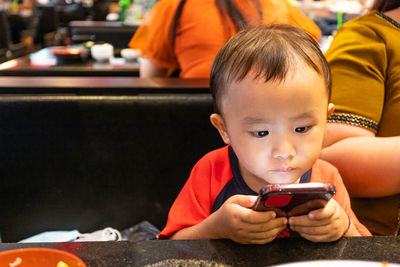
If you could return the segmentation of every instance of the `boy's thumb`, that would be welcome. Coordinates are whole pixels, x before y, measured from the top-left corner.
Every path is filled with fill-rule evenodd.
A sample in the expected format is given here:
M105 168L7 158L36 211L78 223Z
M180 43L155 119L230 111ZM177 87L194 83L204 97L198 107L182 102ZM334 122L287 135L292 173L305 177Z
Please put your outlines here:
M229 200L229 202L239 205L246 208L252 208L254 205L257 199L257 196L245 195L233 195Z

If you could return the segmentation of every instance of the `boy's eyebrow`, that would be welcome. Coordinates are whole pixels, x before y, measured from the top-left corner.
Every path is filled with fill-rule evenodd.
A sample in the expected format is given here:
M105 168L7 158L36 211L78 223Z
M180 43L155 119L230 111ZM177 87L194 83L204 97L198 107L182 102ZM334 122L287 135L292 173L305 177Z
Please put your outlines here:
M245 124L251 125L252 124L263 124L268 123L268 120L260 118L254 117L246 117L242 119L242 122ZM315 117L315 113L311 111L308 111L304 112L291 118L293 120L303 119L308 118L313 118Z
M315 117L315 113L311 111L306 111L308 112L304 112L292 118L292 119L297 120L295 119L311 118Z
M241 121L245 124L258 124L265 123L268 122L264 119L253 117L246 117Z

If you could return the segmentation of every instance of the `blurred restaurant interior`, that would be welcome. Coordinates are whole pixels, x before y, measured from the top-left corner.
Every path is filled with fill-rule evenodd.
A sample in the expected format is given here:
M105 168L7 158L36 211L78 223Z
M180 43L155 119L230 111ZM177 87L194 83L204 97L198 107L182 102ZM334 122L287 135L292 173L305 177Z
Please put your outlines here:
M384 258L373 253L383 253L388 246L386 260L400 263L398 252L400 241L392 239L345 239L330 245L311 244L299 239L292 244L304 247L302 257L280 240L271 247L252 246L251 252L242 246L224 241L215 241L171 243L138 243L155 239L167 221L168 211L197 161L208 152L225 144L208 120L213 110L208 79L200 78L186 79L180 78L179 69L166 77L140 78L141 62L141 51L130 47L131 39L150 11L160 0L0 0L0 225L0 251L32 247L56 248L77 255L90 266L139 266L171 258L189 260L210 261L196 266L220 266L214 261L225 262L240 266L248 266L244 257L252 257L253 266L263 266L260 254L286 250L288 257L271 257L267 265L311 259L315 260L329 258L380 261ZM290 0L292 4L318 25L322 35L318 42L322 51L327 51L338 29L347 21L367 13L373 0ZM107 241L120 240L139 244L131 247L127 242L115 246L109 243L95 244L90 241ZM117 237L106 238L103 233L109 227L118 231ZM68 245L78 231L83 245ZM171 265L151 265L156 266L191 266L172 261ZM93 233L89 237L79 233ZM351 251L359 245L360 251ZM303 256L310 251L310 257Z
M0 62L5 62L31 53L31 64L35 65L38 54L45 59L40 64L50 64L49 58L54 58L52 53L41 53L43 49L51 47L60 47L89 48L94 44L110 43L114 48L114 54L113 59L116 65L121 64L121 50L128 47L128 43L145 16L158 0L119 0L22 0L15 1L1 0L0 5L1 32L0 49ZM355 0L298 1L290 1L318 24L323 34L321 41L322 48L327 49L329 38L337 29L341 23L365 12L369 6L369 0L360 1ZM8 64L0 66L1 69L6 69Z

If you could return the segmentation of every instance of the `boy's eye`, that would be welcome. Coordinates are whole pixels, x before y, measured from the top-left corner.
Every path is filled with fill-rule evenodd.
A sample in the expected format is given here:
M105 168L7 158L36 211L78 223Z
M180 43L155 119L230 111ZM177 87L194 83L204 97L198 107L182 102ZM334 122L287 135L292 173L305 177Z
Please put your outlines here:
M311 129L311 126L305 126L303 127L299 127L295 128L295 132L299 133L303 133L306 132Z
M253 133L255 136L260 137L264 137L268 135L269 133L269 131L257 131Z

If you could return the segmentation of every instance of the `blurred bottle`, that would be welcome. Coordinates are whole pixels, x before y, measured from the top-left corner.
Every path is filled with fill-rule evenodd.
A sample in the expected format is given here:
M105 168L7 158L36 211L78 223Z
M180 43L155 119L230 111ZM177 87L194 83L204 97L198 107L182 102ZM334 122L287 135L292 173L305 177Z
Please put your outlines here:
M19 8L18 4L18 0L13 0L9 6L9 11L12 12L17 12Z
M127 13L127 16L125 22L127 24L136 25L140 25L142 22L144 18L154 5L157 1L158 0L134 0Z
M125 22L127 16L127 12L130 5L130 0L120 0L119 2L120 8L121 6L120 16L120 20L121 22Z

